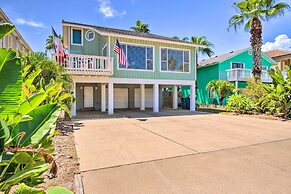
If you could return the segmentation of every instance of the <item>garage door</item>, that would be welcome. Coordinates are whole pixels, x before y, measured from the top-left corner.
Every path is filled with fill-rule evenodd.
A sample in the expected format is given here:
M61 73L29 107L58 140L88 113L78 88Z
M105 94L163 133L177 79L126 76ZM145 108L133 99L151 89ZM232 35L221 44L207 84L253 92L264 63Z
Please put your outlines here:
M114 107L115 109L119 109L128 108L128 88L114 88ZM106 96L107 108L108 106L108 88L106 92Z
M148 108L152 108L153 106L153 89L151 88L146 88L145 91L145 107ZM140 103L141 97L141 92L140 88L135 88L135 108L140 108L141 102Z

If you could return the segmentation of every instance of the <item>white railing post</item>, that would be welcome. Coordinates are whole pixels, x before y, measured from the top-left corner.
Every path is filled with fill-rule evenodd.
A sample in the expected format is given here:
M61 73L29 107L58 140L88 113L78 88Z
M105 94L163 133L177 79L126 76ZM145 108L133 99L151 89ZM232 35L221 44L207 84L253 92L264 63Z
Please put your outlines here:
M113 61L112 57L96 56L88 55L68 54L67 57L64 62L59 62L60 65L64 66L67 70L73 74L77 74L84 75L86 74L91 75L112 75L113 73ZM52 59L53 61L57 61L56 56L57 58L57 54L53 53L52 54Z

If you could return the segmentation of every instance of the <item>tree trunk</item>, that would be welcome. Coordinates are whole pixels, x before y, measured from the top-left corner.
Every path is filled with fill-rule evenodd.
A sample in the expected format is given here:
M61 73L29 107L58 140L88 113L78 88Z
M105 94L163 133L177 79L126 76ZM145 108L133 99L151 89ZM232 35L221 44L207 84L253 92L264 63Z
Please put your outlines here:
M224 105L223 104L223 101L224 97L219 97L220 106Z
M261 52L262 42L262 26L261 22L258 17L254 17L252 21L251 29L250 31L251 35L250 39L251 45L253 52L253 63L254 63L252 71L255 82L259 81L261 80L262 64Z

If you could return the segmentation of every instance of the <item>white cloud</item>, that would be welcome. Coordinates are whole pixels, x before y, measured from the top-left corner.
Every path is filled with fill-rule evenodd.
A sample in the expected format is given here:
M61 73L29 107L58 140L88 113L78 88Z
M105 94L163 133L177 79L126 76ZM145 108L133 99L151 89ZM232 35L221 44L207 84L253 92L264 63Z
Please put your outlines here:
M291 52L291 38L289 38L286 34L282 34L276 37L274 42L267 42L262 46L262 50L265 52L266 51L275 50L273 49L290 50Z
M30 21L26 20L22 18L16 18L15 23L21 25L26 25L30 26L35 27L45 28L44 24L40 22Z
M97 0L100 2L99 9L98 9L100 13L101 13L106 17L110 18L111 17L122 16L126 14L126 11L124 11L120 12L114 9L111 5L111 4L110 0Z

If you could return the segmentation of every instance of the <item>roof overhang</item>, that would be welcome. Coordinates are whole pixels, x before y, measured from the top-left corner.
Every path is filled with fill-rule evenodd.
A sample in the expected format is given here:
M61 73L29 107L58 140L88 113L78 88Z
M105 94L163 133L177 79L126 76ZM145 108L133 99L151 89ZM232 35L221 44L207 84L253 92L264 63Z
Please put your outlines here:
M165 43L181 45L186 46L197 48L208 48L205 46L191 43L183 42L178 42L174 41L166 40L155 38L151 38L141 37L129 35L120 34L116 33L102 32L93 27L92 27L85 25L78 24L74 24L67 22L63 22L62 24L63 26L67 26L79 28L84 28L89 29L96 32L97 33L104 36L112 36L122 38L129 38L139 40L151 41L156 42L161 42Z

